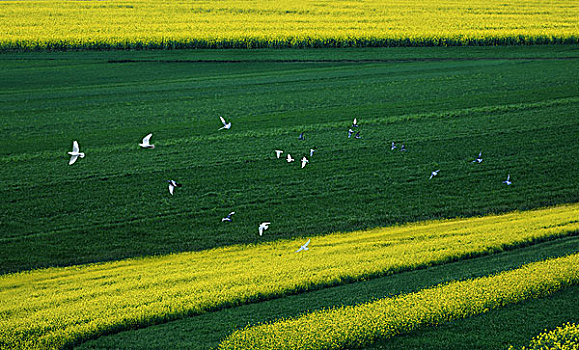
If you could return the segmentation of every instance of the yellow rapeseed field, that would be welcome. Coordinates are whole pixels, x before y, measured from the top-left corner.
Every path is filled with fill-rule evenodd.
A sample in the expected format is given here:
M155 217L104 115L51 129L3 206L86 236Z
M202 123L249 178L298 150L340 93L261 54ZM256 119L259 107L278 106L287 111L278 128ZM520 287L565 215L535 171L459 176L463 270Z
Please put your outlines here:
M254 350L345 349L362 347L376 341L410 331L421 326L438 324L483 313L496 308L534 298L548 295L565 287L579 283L579 253L565 257L528 264L518 269L491 276L441 285L416 292L356 306L351 306L319 311L295 318L247 328L235 332L220 344L219 349L250 349Z
M579 204L570 204L550 208L475 218L432 221L371 230L312 237L308 252L294 253L307 238L251 245L226 247L204 251L123 260L119 261L60 268L49 268L0 276L0 347L15 349L57 349L108 333L158 323L224 307L301 291L403 271L497 251L535 241L560 237L579 232Z
M530 345L521 347L522 348L509 347L509 350L542 350L546 349L559 350L575 350L579 349L579 325L570 322L550 331L547 330L531 340Z
M18 1L0 1L0 49L125 48L203 48L310 47L443 45L470 45L572 43L579 43L579 3L575 0L544 1L536 0L391 0L342 1L274 0L174 1L154 0L98 1L36 0Z

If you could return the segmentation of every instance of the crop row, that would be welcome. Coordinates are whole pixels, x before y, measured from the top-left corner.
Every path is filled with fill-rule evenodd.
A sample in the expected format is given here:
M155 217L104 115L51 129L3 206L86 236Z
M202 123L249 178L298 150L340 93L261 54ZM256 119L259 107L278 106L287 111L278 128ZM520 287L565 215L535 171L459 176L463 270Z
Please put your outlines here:
M568 0L549 3L534 1L497 0L460 2L432 0L420 1L339 1L311 2L306 0L290 1L250 1L232 0L213 2L141 0L126 1L121 4L114 2L90 1L77 2L53 0L22 1L0 1L0 13L3 19L0 24L0 49L56 49L79 48L101 49L122 48L224 48L402 46L424 46L575 43L579 42L577 7L573 1Z
M340 349L361 347L379 340L402 334L423 326L435 326L442 323L487 312L493 309L535 298L546 296L565 287L579 283L579 253L568 256L525 265L518 269L487 277L464 281L452 282L417 292L384 299L360 305L318 311L299 317L256 326L249 326L232 334L220 344L219 349Z
M579 348L579 325L574 323L569 322L553 330L549 331L546 330L542 333L533 338L528 346L524 346L520 348L509 347L509 350L533 350L548 349L571 350Z
M410 270L493 252L542 240L573 234L579 232L579 224L576 220L579 204L570 204L551 208L486 217L425 222L358 232L334 234L312 238L309 251L300 253L294 251L306 240L284 240L255 245L235 246L203 251L60 268L51 268L0 276L0 346L11 348L62 348L102 335L150 325L222 308L348 282L386 275L399 271Z

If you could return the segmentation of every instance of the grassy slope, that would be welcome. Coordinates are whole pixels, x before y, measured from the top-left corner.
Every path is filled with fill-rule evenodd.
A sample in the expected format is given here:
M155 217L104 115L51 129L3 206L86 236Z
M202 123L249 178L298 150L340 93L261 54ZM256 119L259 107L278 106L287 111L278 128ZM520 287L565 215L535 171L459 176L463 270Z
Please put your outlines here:
M272 321L278 318L296 316L308 311L340 305L353 305L392 295L412 292L448 281L479 277L515 268L523 264L548 258L567 255L578 251L579 238L574 236L488 256L394 275L382 278L315 291L260 303L237 307L134 331L124 332L90 341L82 345L81 349L105 349L109 348L126 349L207 349L217 345L221 339L237 328L250 324ZM502 310L496 310L482 316L453 322L435 330L425 329L392 341L400 348L424 343L436 348L472 348L501 349L508 342L524 344L546 326L556 326L565 321L577 319L577 286L552 297L509 307ZM463 335L478 327L484 330L491 330L497 334L476 337L476 333L468 335L469 339L462 344L455 344L461 331ZM519 325L517 334L513 334L511 327L495 327L498 320L505 323ZM535 312L546 305L549 311ZM390 340L375 347L389 346ZM522 313L528 322L520 322Z
M576 116L579 93L577 58L554 61L533 58L577 57L577 46L520 48L420 48L408 50L388 49L331 51L256 51L244 62L190 62L186 60L246 60L247 52L137 52L30 54L5 54L0 57L0 114L3 137L0 141L0 193L0 272L52 265L63 265L207 248L223 245L356 229L431 218L463 216L578 201L577 138L579 127ZM282 148L299 158L314 146L319 148L306 169L274 160L273 149ZM87 157L70 168L66 163L71 140L78 140ZM354 115L360 120L363 140L348 140L345 133ZM145 133L153 132L156 150L138 150L137 143ZM172 198L168 195L164 181L170 177L185 184ZM410 150L406 153L388 151L390 140L404 141ZM218 132L220 113L235 123L230 132ZM256 236L257 223L268 220L274 224L263 238ZM231 210L237 211L234 224L224 225L219 219ZM486 160L480 166L469 163L481 149ZM441 175L430 183L426 177L435 168L442 168ZM511 172L515 185L507 188L500 182ZM307 142L297 142L297 134L306 129ZM404 122L405 117L423 113L430 115ZM144 62L108 63L129 58ZM513 105L496 111L493 106ZM335 62L318 62L330 56Z

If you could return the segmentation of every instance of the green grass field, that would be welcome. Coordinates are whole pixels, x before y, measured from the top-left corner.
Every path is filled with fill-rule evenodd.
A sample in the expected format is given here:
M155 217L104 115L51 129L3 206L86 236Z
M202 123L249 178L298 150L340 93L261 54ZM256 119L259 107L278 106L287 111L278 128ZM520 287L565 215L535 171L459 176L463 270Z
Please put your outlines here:
M430 219L469 216L577 202L579 197L579 116L579 46L568 46L272 50L7 53L0 54L0 112L2 136L0 145L0 273L152 255L339 232ZM487 275L532 261L578 252L577 235L508 252L211 313L171 323L105 337L85 344L85 348L209 348L238 327L300 314L308 310L365 301L424 288L445 281ZM555 327L577 315L577 290L576 286L555 295L432 329L424 329L371 348L446 348L474 329L487 330L465 341L465 348L504 348L510 343L521 346L545 327ZM314 146L318 149L305 169L275 158L274 149L283 149L298 160ZM67 165L73 139L87 155L72 166ZM347 132L354 116L359 120L361 140L347 139ZM138 149L139 140L152 131L155 150ZM166 187L169 178L184 184L170 197ZM220 114L234 124L230 131L218 131ZM263 221L273 222L262 238L257 234L257 227ZM408 152L390 151L390 142L405 143ZM518 334L498 323L520 323ZM232 223L220 222L229 211L237 211ZM470 163L482 150L483 164ZM430 171L441 168L439 176L429 181ZM560 311L540 313L530 311L542 308ZM523 326L521 316L537 327ZM510 173L513 186L502 184ZM305 131L305 142L296 138Z

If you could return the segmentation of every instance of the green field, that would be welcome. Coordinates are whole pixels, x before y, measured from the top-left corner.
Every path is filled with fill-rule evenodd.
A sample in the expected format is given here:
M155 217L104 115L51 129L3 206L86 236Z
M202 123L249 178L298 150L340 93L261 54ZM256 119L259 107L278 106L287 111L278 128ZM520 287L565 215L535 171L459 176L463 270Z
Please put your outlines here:
M0 273L105 261L299 237L307 237L430 219L473 216L577 202L579 198L579 107L579 45L563 46L270 50L7 53L0 54L0 167ZM336 305L348 305L425 288L441 282L487 275L551 256L567 255L579 251L577 234L503 253L239 307L103 338L85 344L85 348L179 348L211 348L236 328ZM472 334L473 329L495 330L497 322L514 322L531 309L552 308L561 312L533 314L533 325L514 335L510 329L468 340L482 348L504 348L509 344L522 345L546 327L555 327L577 315L577 288L573 287L555 295L432 329L426 329L379 344L374 348L417 348L432 341L431 349L447 347L457 341L457 334ZM314 146L317 150L305 168L275 158L274 149L283 149L298 160ZM72 166L67 165L73 139L87 155ZM348 139L347 132L354 117L359 120L361 139ZM139 149L139 140L151 131L154 150ZM175 179L183 184L172 197L167 190L167 179ZM219 114L234 123L230 131L220 130ZM270 229L260 238L256 228L262 221L271 221ZM390 151L390 142L405 143L408 152ZM232 223L220 222L229 211L237 211ZM484 161L480 164L470 163L482 150ZM430 171L441 169L439 176L429 181ZM220 330L212 334L199 332L202 327ZM501 183L510 173L513 186ZM306 141L298 141L299 133L305 132Z

